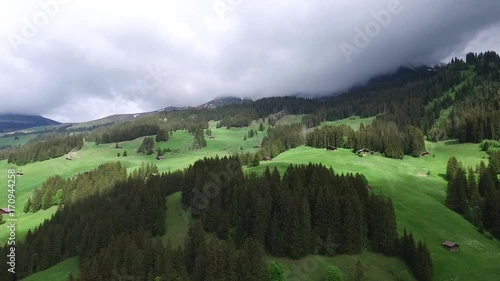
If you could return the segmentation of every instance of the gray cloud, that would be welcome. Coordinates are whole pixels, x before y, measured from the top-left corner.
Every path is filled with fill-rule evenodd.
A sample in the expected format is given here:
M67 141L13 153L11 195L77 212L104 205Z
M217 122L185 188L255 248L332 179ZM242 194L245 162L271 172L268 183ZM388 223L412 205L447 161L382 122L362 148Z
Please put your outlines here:
M401 65L434 64L471 51L477 52L500 48L499 32L500 28L500 2L493 0L476 1L468 0L418 1L398 0L306 1L209 0L163 1L119 1L44 0L37 2L20 4L7 1L0 3L0 15L5 21L0 30L0 71L0 112L16 112L40 114L63 121L82 121L117 113L145 111L173 105L198 105L220 95L232 95L256 98L267 96L295 94L320 95L336 92L367 80L374 75L390 71ZM41 12L47 14L47 23L42 26L32 18ZM372 34L362 46L356 43L360 36L358 30ZM25 36L26 21L34 23L36 31ZM356 52L346 57L341 45L354 47ZM52 9L46 12L40 3L52 3ZM227 10L214 10L214 3ZM390 7L397 7L397 13L392 13ZM390 19L382 16L390 13Z

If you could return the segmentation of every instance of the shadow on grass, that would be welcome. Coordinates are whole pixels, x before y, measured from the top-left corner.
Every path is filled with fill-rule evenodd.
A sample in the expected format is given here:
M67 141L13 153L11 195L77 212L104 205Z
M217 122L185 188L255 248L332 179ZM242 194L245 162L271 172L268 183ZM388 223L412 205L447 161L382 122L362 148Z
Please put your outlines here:
M438 173L438 176L445 180L446 181L447 181L446 174L440 173Z

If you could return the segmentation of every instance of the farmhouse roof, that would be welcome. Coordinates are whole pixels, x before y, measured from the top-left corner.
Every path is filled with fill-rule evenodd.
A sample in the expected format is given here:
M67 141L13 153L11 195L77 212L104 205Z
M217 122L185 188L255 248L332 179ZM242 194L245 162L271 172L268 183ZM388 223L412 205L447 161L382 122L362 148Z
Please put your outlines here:
M441 244L444 246L451 247L458 246L459 246L459 245L453 242L450 241L446 241Z

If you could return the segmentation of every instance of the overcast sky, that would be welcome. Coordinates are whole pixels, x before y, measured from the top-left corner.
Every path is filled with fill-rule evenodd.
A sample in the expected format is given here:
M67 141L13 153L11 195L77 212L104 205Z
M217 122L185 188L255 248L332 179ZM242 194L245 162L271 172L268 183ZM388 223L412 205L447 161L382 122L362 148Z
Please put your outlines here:
M321 95L342 90L376 75L393 70L401 65L432 64L448 60L453 56L463 57L466 52L491 50L500 51L500 1L496 0L327 0L322 1L286 0L146 0L136 1L58 0L20 1L0 0L0 112L39 114L63 122L84 121L118 113L133 113L152 110L168 106L199 105L218 96L235 96L255 98L290 94Z

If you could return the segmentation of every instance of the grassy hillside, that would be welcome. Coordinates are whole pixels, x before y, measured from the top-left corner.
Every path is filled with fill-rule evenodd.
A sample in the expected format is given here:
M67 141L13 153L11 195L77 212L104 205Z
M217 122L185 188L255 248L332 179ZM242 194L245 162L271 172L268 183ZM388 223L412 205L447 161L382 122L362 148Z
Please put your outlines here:
M180 246L182 247L184 246L184 242L191 220L191 215L182 208L181 201L181 192L177 192L167 197L166 203L167 207L166 224L167 233L164 235L163 240L164 244L170 241L174 249Z
M57 125L61 123L41 116L32 115L12 114L0 114L0 132L7 132L19 130L27 128L43 126Z
M314 256L309 256L300 260L292 260L284 258L267 257L268 261L277 261L285 266L285 274L288 280L299 280L324 281L328 267L334 265L340 269L343 275L345 281L349 281L354 280L354 275L356 268L356 264L359 259L366 274L365 280L373 280L396 281L403 280L410 281L415 280L407 266L402 260L393 257L391 258L376 254L370 253L365 253L358 255L339 255L334 257Z
M371 124L375 117L363 118L358 117L360 116L352 116L354 117L339 120L335 121L331 121L323 122L321 124L322 126L327 125L340 125L345 124L349 126L355 130L359 129L361 122L365 125Z
M389 159L374 155L361 158L343 148L335 152L305 147L301 147L283 153L270 162L261 162L261 166L245 169L245 172L261 172L267 167L277 167L283 172L289 164L322 163L327 166L332 166L337 173L357 172L364 173L377 192L382 192L392 198L396 212L399 232L406 228L412 230L416 238L426 241L431 251L435 267L435 280L497 280L500 275L500 242L488 238L479 232L459 215L451 211L444 206L446 183L442 177L445 171L448 158L453 155L466 165L475 165L486 158L486 154L480 151L477 144L458 144L453 142L435 143L428 143L426 145L432 156L419 158L406 157L402 160ZM179 153L168 153L164 161L157 161L154 155L147 156L138 154L134 151L140 146L143 138L119 143L124 149L116 149L114 144L97 145L87 142L82 150L70 153L73 161L67 161L63 157L19 167L17 171L23 171L25 176L17 179L18 239L22 239L29 228L33 229L56 211L55 207L34 214L30 213L23 215L20 211L32 190L52 175L57 174L67 177L96 168L100 164L111 161L121 161L130 171L140 166L144 162L154 162L160 171L176 170L186 167L201 158L228 155L238 152L256 152L255 146L260 144L266 132L259 132L257 136L243 141L244 135L248 133L248 128L217 129L214 122L209 122L214 139L207 138L207 147L200 150L189 150L194 138L186 131L176 131L169 142L156 144L163 148L178 149ZM287 259L277 259L284 264L292 275L300 280L321 280L328 265L333 264L337 265L349 279L352 274L353 268L358 259L362 262L371 280L398 280L398 275L408 275L408 268L398 259L383 257L373 254L365 253L361 255L349 256L339 256L332 258L311 256L299 261L294 261ZM184 238L190 220L180 205L180 192L167 197L167 234L163 237L164 241L170 240L174 247L183 245ZM357 119L345 119L327 124L346 124L356 129L361 122L368 124L373 118ZM461 244L461 251L454 253L445 250L439 245L447 239ZM44 272L59 272L62 276L73 270L68 266L61 266L64 262ZM0 160L0 171L5 171L13 166ZM7 230L0 227L0 241L7 237ZM36 279L25 280L59 280L55 278L42 276ZM129 157L117 157L117 152L122 154L125 149ZM301 273L309 266L313 266L317 268L306 273ZM289 117L287 122L292 122L300 117ZM251 128L258 129L258 122L253 122ZM2 207L6 204L4 196L0 201ZM5 183L0 181L0 188L5 188ZM269 257L269 261L277 258Z
M14 136L2 137L0 137L0 147L9 145L13 147L19 145L23 145L30 140L35 138L38 136L35 134L31 134L27 135L22 135L18 136L18 141L17 139L16 141Z
M59 175L68 178L76 174L94 169L101 164L112 161L120 161L130 172L139 167L144 162L151 162L157 165L160 171L178 170L186 167L204 157L210 157L230 155L236 152L257 151L253 147L260 144L266 132L261 132L255 137L243 141L243 137L247 133L247 129L234 128L230 129L220 128L216 130L215 126L212 130L213 140L207 139L207 147L199 150L189 150L194 138L186 131L175 131L168 142L156 143L157 147L174 149L179 149L179 153L170 153L166 155L166 159L161 161L156 160L156 154L150 155L137 154L136 150L141 145L143 138L119 143L124 149L116 149L114 144L102 144L97 146L91 142L86 142L81 150L69 153L73 160L67 161L65 156L41 162L33 163L20 167L8 164L6 160L0 161L0 171L6 174L8 169L14 168L25 175L16 179L16 207L18 219L18 230L17 235L18 239L22 239L29 229L33 229L56 212L56 206L42 212L22 214L22 210L25 203L30 196L33 189L40 186L48 178L53 175ZM0 227L0 242L8 237L8 230ZM7 207L7 196L0 196L0 207ZM7 182L0 182L0 189L5 190ZM122 154L127 150L128 157L117 157L118 153Z
M66 281L70 273L74 275L78 275L80 271L79 270L79 261L78 257L72 257L58 264L43 271L38 272L21 280L24 281Z
M365 174L376 192L381 192L391 197L396 211L398 229L401 233L404 228L410 229L414 234L415 238L427 242L433 258L435 270L435 280L497 280L500 275L500 241L492 240L477 231L475 227L461 217L444 206L446 183L442 177L445 172L448 158L453 155L466 165L475 165L480 162L485 154L479 150L479 146L472 144L453 144L449 142L437 144L427 143L428 150L437 157L412 158L407 156L404 160L396 160L375 156L359 157L348 150L342 149L336 152L327 152L326 150L303 147L291 150L280 155L271 162L262 162L261 166L248 169L247 171L261 172L267 167L277 166L282 172L290 164L322 163L333 168L337 173L357 172ZM448 252L441 247L441 243L446 240L451 240L461 245L460 252ZM426 175L429 170L431 175Z

